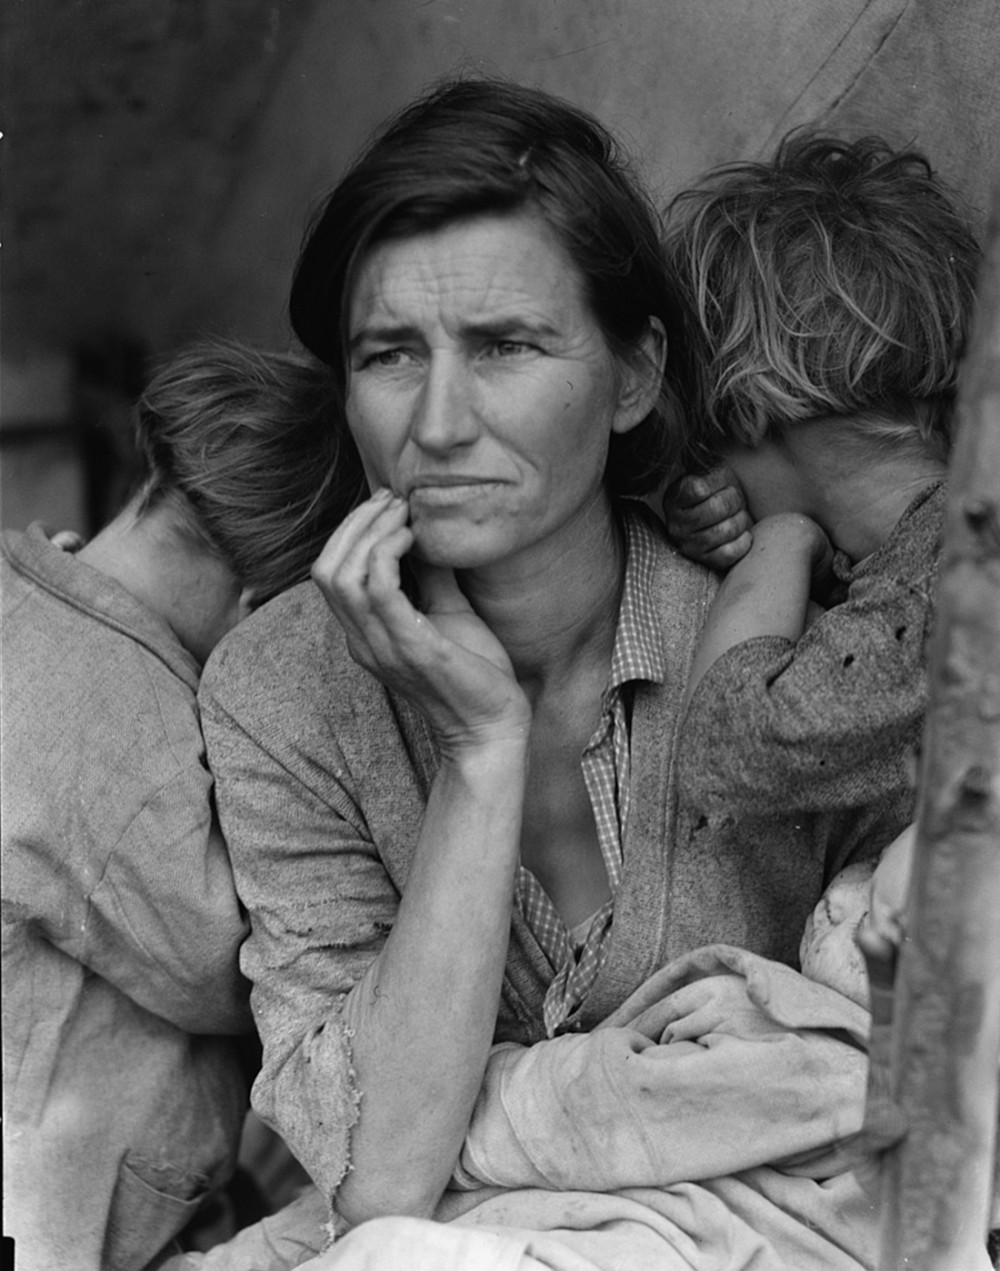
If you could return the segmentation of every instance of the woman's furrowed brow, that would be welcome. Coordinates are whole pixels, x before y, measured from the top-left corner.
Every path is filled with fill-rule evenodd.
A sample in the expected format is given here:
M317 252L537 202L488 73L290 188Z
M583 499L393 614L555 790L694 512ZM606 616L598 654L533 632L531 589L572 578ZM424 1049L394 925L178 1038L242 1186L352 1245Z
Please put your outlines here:
M558 334L558 329L549 322L521 316L512 316L502 318L471 321L463 326L463 335L475 339L511 339L528 335L539 337L552 337Z
M352 351L364 343L392 343L403 342L417 338L419 334L414 326L402 324L376 324L361 326L352 334L348 345Z
M463 339L474 342L523 338L529 336L540 338L553 338L559 334L558 328L548 321L512 316L495 319L471 320L462 325L460 333ZM422 338L418 328L408 324L374 323L359 327L350 337L349 348L353 350L364 344L387 344L411 342Z

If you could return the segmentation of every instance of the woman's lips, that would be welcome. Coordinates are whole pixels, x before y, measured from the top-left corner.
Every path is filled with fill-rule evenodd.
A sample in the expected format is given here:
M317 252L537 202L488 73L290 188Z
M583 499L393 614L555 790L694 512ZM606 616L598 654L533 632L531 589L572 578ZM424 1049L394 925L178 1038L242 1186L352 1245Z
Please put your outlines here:
M491 478L475 477L456 477L438 480L421 481L411 487L409 497L410 503L437 505L449 505L458 504L483 494L487 489L499 486L500 482Z

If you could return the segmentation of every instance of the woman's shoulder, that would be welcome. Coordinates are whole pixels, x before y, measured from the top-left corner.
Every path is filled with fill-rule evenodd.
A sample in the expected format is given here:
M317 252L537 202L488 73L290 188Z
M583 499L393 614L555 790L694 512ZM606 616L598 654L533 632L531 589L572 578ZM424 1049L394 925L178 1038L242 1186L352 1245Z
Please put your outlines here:
M655 512L642 501L628 500L623 510L628 535L630 566L636 577L636 585L651 605L669 648L672 641L684 642L699 633L706 616L709 605L719 586L719 576L704 566L685 558L668 538L665 526Z
M383 687L351 658L342 629L313 583L303 582L276 597L240 623L216 647L205 666L198 695L203 713L225 712L251 729L269 719L297 720L302 732L307 731L310 717L322 721L323 728L344 719L357 719L386 696Z
M333 660L334 666L324 666L324 672L334 673L346 652L340 628L314 584L303 582L276 596L234 627L214 649L203 670L202 686L223 687L235 682L251 681L259 682L265 677L294 675L298 678L318 673L324 657Z

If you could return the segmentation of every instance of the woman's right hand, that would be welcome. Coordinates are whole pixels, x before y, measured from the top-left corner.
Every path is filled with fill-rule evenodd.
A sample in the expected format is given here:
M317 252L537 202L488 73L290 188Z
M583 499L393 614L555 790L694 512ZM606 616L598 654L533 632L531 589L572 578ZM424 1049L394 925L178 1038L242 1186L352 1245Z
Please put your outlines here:
M497 741L525 740L530 723L530 707L502 645L469 605L452 570L414 563L424 612L415 608L401 587L400 561L413 545L407 502L383 488L349 514L332 535L312 569L312 576L344 629L352 657L387 686L405 696L429 718L444 754Z
M344 629L352 657L394 691L404 695L425 714L435 731L443 759L431 784L399 907L385 941L344 1002L341 1018L352 1034L351 1053L357 1087L364 1091L360 1117L351 1130L351 1169L337 1188L337 1211L353 1224L387 1212L430 1216L446 1187L472 1115L493 1036L509 938L511 901L519 847L531 712L504 648L471 608L450 570L417 565L422 613L401 588L400 563L414 542L405 501L380 490L343 520L313 567L313 577Z

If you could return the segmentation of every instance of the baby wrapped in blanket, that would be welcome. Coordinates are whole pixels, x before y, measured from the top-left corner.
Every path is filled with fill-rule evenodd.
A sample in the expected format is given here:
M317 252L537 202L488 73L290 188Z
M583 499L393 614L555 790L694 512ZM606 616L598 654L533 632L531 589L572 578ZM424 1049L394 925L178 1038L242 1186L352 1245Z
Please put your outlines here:
M801 972L731 946L713 945L692 951L660 970L592 1034L563 1036L530 1048L502 1044L495 1048L454 1181L457 1188L482 1186L610 1189L656 1182L660 1185L723 1174L766 1163L819 1177L836 1171L836 1153L861 1128L866 1063L868 981L857 935L874 903L884 932L905 900L912 829L888 847L879 862L852 864L833 880L808 921L800 946Z
M859 1271L877 1263L876 1162L862 1135L867 1077L867 976L855 936L873 907L879 932L890 935L905 899L912 831L887 848L877 868L852 865L834 880L813 913L801 941L801 972L731 946L713 945L692 951L665 966L592 1033L559 1036L531 1047L500 1045L494 1049L454 1178L433 1219L385 1218L363 1223L308 1267L312 1271L370 1271L404 1264L412 1271L637 1271Z
M909 830L887 848L877 867L852 865L833 880L807 924L800 947L801 972L727 945L705 946L666 965L591 1034L565 1034L532 1047L496 1046L452 1183L432 1220L395 1216L366 1221L302 1268L307 1271L529 1271L640 1271L857 1271L877 1265L876 1162L860 1134L865 1111L869 1019L867 975L855 936L866 923L891 941L905 900L913 835ZM275 1252L270 1268L292 1266Z

